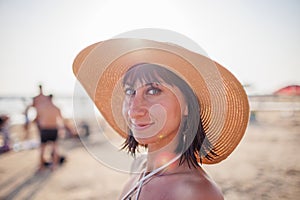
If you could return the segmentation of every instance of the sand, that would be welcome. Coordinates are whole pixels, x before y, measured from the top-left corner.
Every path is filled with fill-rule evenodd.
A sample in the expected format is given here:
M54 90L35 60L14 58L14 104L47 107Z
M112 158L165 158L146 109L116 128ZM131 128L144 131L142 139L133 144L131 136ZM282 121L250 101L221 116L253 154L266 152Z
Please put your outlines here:
M296 118L285 115L281 115L269 123L265 120L263 120L264 116L274 116L274 113L265 113L260 116L256 116L261 120L250 124L243 139L235 151L224 161L218 164L210 166L206 165L203 166L219 186L224 194L226 200L249 200L258 199L262 200L291 199L298 199L300 195L300 159L298 154L300 137L300 127L299 120L290 120ZM41 173L36 173L39 153L37 148L17 152L11 151L0 155L0 199L22 199L35 200L42 199L46 200L63 199L67 200L96 199L117 199L122 188L128 176L128 174L117 171L104 165L93 157L85 148L79 138L66 138L60 140L60 147L61 153L67 157L67 161L55 171L46 170ZM101 147L101 142L93 144ZM106 155L110 155L108 151ZM106 151L104 147L102 150Z

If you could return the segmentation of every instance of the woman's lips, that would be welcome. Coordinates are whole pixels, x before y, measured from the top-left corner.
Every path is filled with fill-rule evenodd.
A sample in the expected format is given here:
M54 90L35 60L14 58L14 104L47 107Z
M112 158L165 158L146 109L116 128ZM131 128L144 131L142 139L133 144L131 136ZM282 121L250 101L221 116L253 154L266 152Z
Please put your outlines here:
M152 122L150 123L131 123L131 125L132 129L139 130L144 130L148 128L155 123Z

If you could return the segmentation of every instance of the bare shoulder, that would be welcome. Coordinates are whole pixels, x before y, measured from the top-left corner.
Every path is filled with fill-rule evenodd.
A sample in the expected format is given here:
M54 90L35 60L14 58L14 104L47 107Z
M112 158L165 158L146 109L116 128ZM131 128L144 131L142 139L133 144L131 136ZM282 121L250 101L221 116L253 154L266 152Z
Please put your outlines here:
M176 192L174 196L174 199L184 199L205 200L224 200L223 194L222 193L220 189L212 179L203 171L195 171L191 173L184 176L181 180L176 183L174 190Z

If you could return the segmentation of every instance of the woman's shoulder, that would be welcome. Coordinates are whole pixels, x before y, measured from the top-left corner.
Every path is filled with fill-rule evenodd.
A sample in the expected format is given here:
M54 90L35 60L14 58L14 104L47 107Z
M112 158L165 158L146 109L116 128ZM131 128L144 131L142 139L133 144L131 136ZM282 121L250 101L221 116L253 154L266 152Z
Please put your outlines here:
M212 179L201 169L193 169L189 172L185 173L180 173L170 176L169 182L167 178L165 181L167 181L169 186L170 191L174 191L172 193L172 199L187 199L204 200L202 199L209 200L224 200L223 195L220 189Z
M212 179L205 174L199 175L199 173L195 174L191 173L192 174L188 175L184 181L179 181L178 184L177 190L179 190L178 194L178 199L182 199L184 196L184 199L188 199L203 200L201 199L210 200L222 200L224 199L221 190Z
M203 200L224 200L223 195L221 191L215 183L201 168L197 169L190 169L182 168L174 171L165 173L159 175L155 175L145 182L142 188L141 195L140 195L142 199L159 199L163 198L165 199L180 200L184 199ZM133 175L129 180L125 186L121 196L124 196L137 182L141 175Z

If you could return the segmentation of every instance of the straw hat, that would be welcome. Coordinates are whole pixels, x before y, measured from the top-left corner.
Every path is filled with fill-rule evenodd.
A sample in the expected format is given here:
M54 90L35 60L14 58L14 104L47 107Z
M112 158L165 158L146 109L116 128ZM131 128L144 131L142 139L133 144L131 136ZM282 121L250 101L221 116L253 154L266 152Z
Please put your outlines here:
M127 137L127 129L126 124L122 116L122 103L124 96L121 85L123 76L129 68L138 63L151 63L160 65L169 69L178 75L189 84L199 99L201 110L201 116L207 137L214 147L217 156L210 160L203 158L203 163L210 164L218 163L229 156L239 143L243 136L248 123L249 113L249 107L247 95L239 81L226 69L216 62L204 56L188 50L182 47L173 44L142 39L122 38L117 39L112 39L90 45L81 51L74 60L73 67L74 73L105 119L114 130L123 137Z

